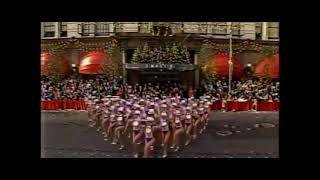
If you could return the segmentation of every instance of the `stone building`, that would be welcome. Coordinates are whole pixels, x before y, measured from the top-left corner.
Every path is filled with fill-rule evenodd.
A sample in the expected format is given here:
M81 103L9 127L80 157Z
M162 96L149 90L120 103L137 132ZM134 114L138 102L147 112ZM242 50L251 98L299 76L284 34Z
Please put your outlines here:
M70 39L78 39L87 43L100 41L99 42L106 41L111 38L117 39L121 46L122 59L123 63L130 63L134 51L137 47L146 42L152 46L158 46L166 42L184 42L184 45L187 47L191 57L191 62L196 65L199 51L204 39L209 39L212 41L223 44L228 44L231 32L233 42L252 41L273 46L278 46L279 40L279 22L186 22L41 22L41 43L49 44ZM195 69L191 71L178 73L171 72L145 73L137 72L128 69L124 70L126 79L130 82L137 82L145 77L152 77L159 78L159 76L169 79L185 80L191 82L195 85L199 85L199 70ZM78 67L83 56L80 49L72 47L64 49L61 53L72 65ZM237 55L243 65L256 63L262 56L259 52L245 51Z

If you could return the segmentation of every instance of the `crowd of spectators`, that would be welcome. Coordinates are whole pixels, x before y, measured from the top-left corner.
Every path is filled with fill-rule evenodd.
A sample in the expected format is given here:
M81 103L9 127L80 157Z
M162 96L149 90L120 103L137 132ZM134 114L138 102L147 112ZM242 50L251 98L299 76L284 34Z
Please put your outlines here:
M228 96L229 85L227 79L214 80L207 82L202 82L203 91L208 95L212 96L217 99L225 99L233 101L238 100L238 101L253 100L279 100L280 97L279 90L280 83L277 81L273 81L269 79L257 78L251 78L251 79L232 81L231 85L231 89L230 96Z
M124 87L121 79L115 80L111 80L102 76L96 76L95 78L83 79L77 79L71 78L56 82L47 77L43 77L41 80L41 100L82 100L93 97L105 97L108 95L115 95L123 97L128 97L128 94L135 94L142 97L149 96L175 96L188 97L193 96L197 98L203 95L209 95L218 100L222 99L243 101L248 100L279 100L279 82L266 79L249 79L232 81L230 97L228 94L228 90L229 88L227 79L212 80L208 81L203 81L197 89L190 86L184 85L177 82L163 82L126 85Z
M73 78L65 79L61 81L57 82L47 77L42 77L41 82L41 99L44 100L83 100L93 96L97 97L101 97L109 95L116 95L122 88L122 83L118 80L109 80L103 77L98 76L93 79L78 79Z

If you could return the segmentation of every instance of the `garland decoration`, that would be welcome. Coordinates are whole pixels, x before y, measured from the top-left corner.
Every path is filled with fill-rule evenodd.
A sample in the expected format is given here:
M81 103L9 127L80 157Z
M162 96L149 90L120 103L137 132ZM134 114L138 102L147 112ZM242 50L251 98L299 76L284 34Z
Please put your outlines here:
M143 47L138 47L135 51L131 62L134 63L153 63L174 64L190 64L190 55L186 47L182 47L181 45L174 42L169 44L165 45L165 47L152 48L147 44L149 43L145 43Z
M242 52L247 50L251 51L255 51L263 54L268 56L271 55L275 54L279 52L279 50L278 46L270 45L266 45L252 41L244 41L240 43L233 43L232 46L232 50L234 55L236 55ZM229 51L229 44L227 43L222 44L214 42L211 41L206 39L207 40L204 40L202 48L210 48L213 54L218 53L228 53Z
M72 48L79 49L82 53L86 53L92 51L102 51L108 54L113 54L119 48L119 44L117 40L113 38L107 41L99 42L83 42L78 39L72 38L70 39L60 40L56 42L48 41L47 43L44 39L41 43L41 51L46 51L50 53L51 54L58 54L67 48Z

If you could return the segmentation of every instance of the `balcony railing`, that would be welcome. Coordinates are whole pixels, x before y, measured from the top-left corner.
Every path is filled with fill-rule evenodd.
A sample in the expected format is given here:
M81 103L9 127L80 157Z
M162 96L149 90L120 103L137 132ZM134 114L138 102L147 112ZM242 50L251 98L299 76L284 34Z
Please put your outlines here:
M108 36L112 34L110 33L114 33L113 27L113 23L97 22L93 23L82 23L78 25L78 33L82 35L83 36L88 36L92 35L97 36Z
M114 33L139 33L152 35L157 36L170 36L176 34L189 34L212 35L228 35L228 25L225 23L191 22L165 22L161 23L149 22L120 22L116 23L100 22L89 22L87 23L82 23L78 25L78 33L84 36L88 36L92 35L97 36L108 36ZM243 30L242 32L241 27L233 26L232 31L232 35L239 36L243 35Z
M116 23L115 26L115 32L118 33L138 33L139 31L139 23L127 22L129 23Z

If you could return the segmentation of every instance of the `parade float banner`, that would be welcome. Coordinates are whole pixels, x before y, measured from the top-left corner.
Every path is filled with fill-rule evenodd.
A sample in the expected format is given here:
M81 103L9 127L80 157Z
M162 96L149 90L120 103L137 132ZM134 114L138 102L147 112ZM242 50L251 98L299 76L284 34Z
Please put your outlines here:
M191 64L152 64L142 63L132 64L126 63L125 66L126 69L138 70L151 69L158 69L171 70L182 71L195 70L197 67L197 65Z

